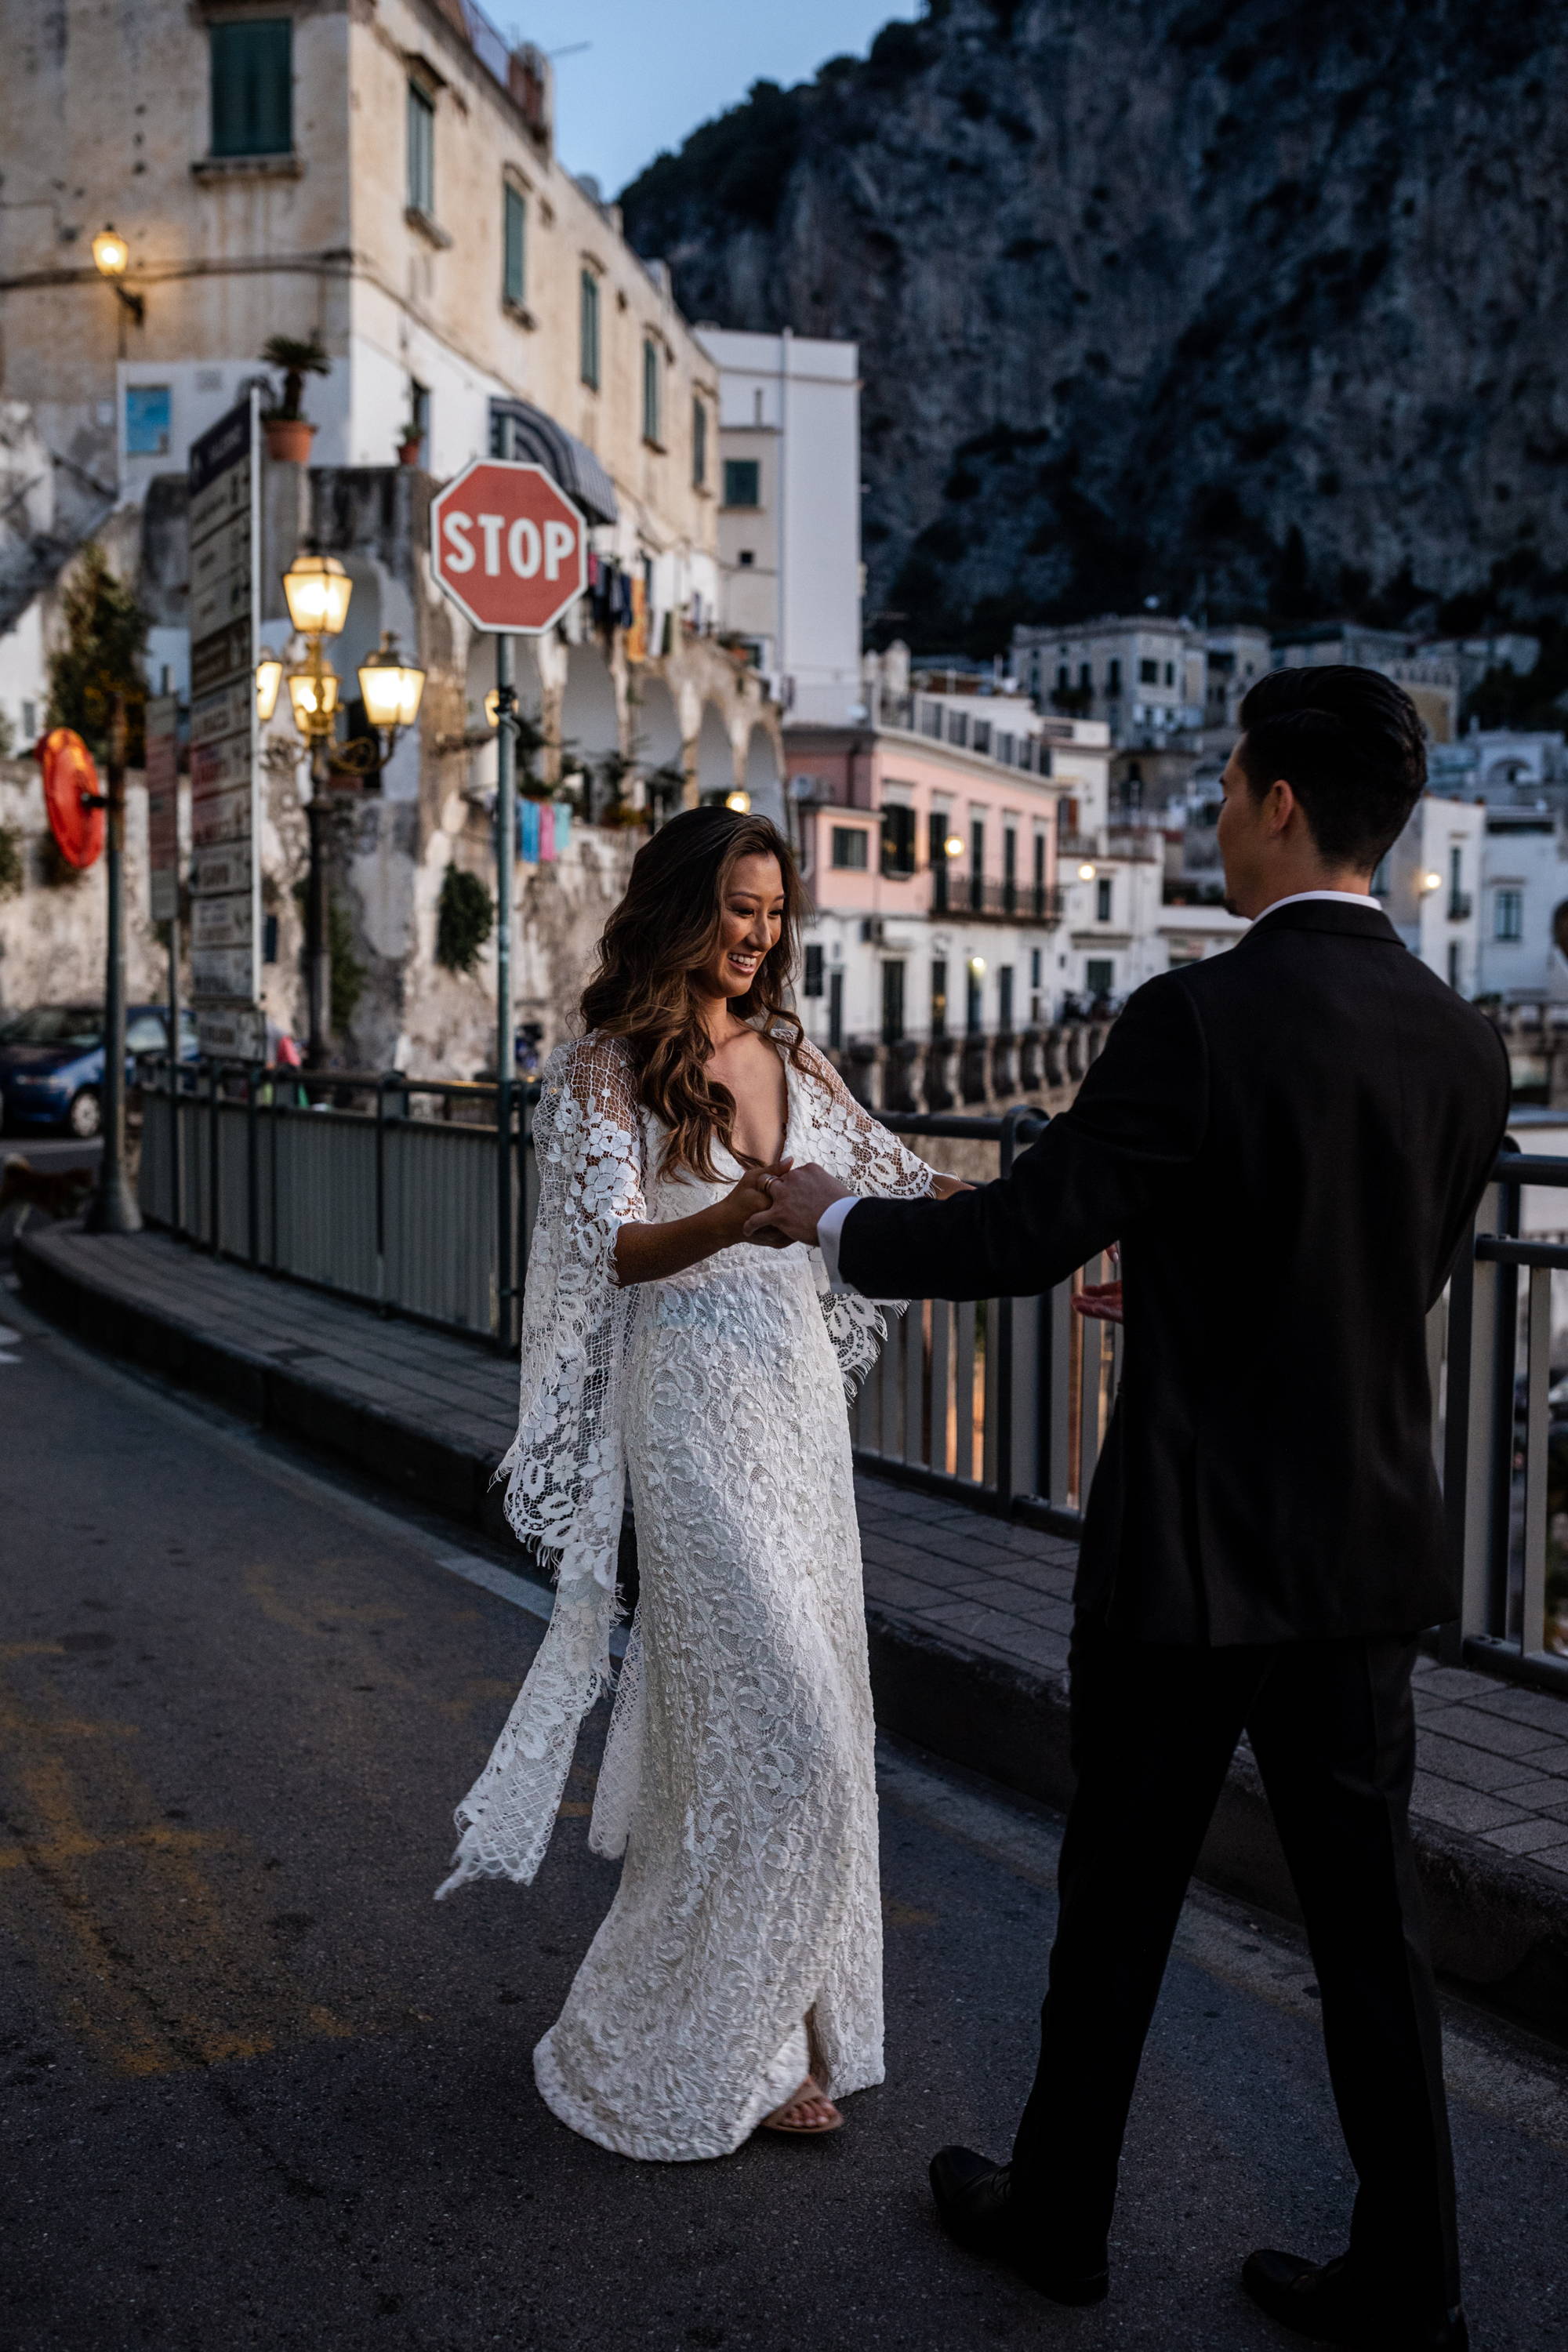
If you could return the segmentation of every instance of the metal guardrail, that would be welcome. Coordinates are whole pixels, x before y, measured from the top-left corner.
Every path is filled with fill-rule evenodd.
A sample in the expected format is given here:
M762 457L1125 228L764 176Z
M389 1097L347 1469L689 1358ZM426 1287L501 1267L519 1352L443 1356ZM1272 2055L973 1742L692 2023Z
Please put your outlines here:
M506 1166L511 1232L500 1234L495 1085L372 1075L163 1062L144 1068L141 1203L148 1220L244 1264L510 1349L517 1342L516 1298L500 1272L508 1255L522 1274L537 1194L530 1138L532 1089L514 1086ZM1442 1637L1442 1654L1568 1693L1568 1388L1554 1404L1552 1370L1552 1278L1568 1276L1568 1242L1521 1236L1521 1192L1530 1185L1568 1192L1568 1160L1508 1151L1500 1158L1451 1284L1429 1321L1436 1450L1463 1600L1461 1622ZM853 1407L852 1434L860 1466L1064 1534L1076 1536L1114 1401L1121 1368L1121 1328L1073 1311L1074 1293L1110 1276L1103 1257L1037 1298L917 1302L892 1322L888 1345ZM1026 1105L997 1116L882 1111L884 1124L904 1136L995 1143L1003 1173L1047 1123L1045 1113Z
M511 1349L518 1340L517 1307L537 1193L529 1143L531 1089L511 1086L502 1180L494 1083L416 1080L396 1074L328 1074L211 1061L174 1066L161 1060L143 1066L140 1200L143 1218L216 1253L376 1307ZM503 1180L510 1232L500 1230Z
M1505 1151L1478 1210L1472 1239L1429 1323L1435 1446L1463 1600L1461 1620L1440 1637L1440 1654L1568 1695L1568 1394L1552 1402L1552 1276L1568 1274L1568 1243L1520 1237L1521 1192L1527 1184L1568 1191L1568 1160L1531 1157ZM1110 1417L1121 1370L1121 1328L1073 1312L1075 1293L1109 1276L1100 1258L1037 1299L916 1303L892 1325L887 1348L859 1392L851 1421L859 1465L1066 1535L1076 1535ZM881 1113L885 1124L902 1135L995 1141L1003 1173L1047 1122L1025 1108L998 1118Z

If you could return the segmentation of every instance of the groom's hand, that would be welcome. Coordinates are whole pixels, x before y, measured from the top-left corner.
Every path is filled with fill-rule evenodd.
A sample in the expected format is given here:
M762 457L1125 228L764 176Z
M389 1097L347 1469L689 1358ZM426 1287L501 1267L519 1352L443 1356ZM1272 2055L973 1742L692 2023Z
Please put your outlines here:
M816 1243L818 1220L834 1201L851 1196L848 1189L814 1162L786 1169L773 1182L769 1205L748 1219L744 1232L750 1240Z

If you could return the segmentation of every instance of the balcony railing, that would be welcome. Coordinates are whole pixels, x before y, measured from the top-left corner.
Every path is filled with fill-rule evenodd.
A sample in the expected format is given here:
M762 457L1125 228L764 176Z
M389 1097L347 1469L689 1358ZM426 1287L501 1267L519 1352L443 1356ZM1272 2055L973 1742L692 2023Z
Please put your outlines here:
M1063 919L1064 893L1060 887L992 877L959 875L949 878L944 906L934 910L977 916L986 919L1057 926Z
M1519 1237L1521 1193L1525 1184L1568 1191L1568 1160L1501 1155L1452 1281L1427 1324L1434 1400L1434 1447L1442 1475L1452 1566L1462 1598L1460 1621L1437 1638L1440 1655L1568 1694L1568 1414L1554 1398L1552 1365L1552 1278L1568 1275L1568 1242ZM1109 1276L1099 1259L1036 1299L917 1303L899 1324L853 1408L854 1438L860 1465L1061 1533L1076 1534L1121 1376L1121 1328L1074 1313L1073 1294ZM1000 1172L1044 1129L1041 1116L1026 1108L998 1118L881 1113L886 1124L908 1137L982 1139L997 1144Z
M914 693L883 692L877 697L878 723L951 745L1017 771L1045 778L1052 773L1050 745L1039 737L1004 727L984 715L984 704L973 711Z
M147 1219L247 1265L506 1347L515 1342L515 1301L506 1266L524 1267L535 1194L525 1090L518 1087L504 1162L495 1123L493 1086L186 1065L172 1095L166 1066L144 1077L141 1201ZM1525 1187L1568 1192L1568 1160L1501 1155L1447 1291L1428 1321L1436 1449L1462 1616L1439 1640L1441 1654L1558 1691L1568 1686L1568 1415L1552 1380L1552 1284L1568 1276L1568 1239L1522 1238L1519 1230ZM1121 1376L1121 1327L1075 1314L1073 1294L1110 1273L1099 1260L1037 1297L918 1304L900 1320L853 1410L854 1439L861 1465L1062 1533L1076 1534ZM985 1060L993 1079L1020 1080L1016 1056L1063 1033L1030 1033L850 1050L845 1065L853 1084L877 1070L884 1123L908 1137L989 1143L1003 1172L1047 1122L1033 1105L996 1117L895 1108L900 1067L932 1055ZM1083 1067L1109 1024L1073 1024ZM1048 1083L1052 1073L1037 1066L1024 1083Z

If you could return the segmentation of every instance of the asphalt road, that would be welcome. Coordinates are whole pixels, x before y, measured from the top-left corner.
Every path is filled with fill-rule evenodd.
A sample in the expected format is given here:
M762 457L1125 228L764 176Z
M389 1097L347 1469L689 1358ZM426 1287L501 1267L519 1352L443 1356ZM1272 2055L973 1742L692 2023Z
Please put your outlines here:
M746 2347L747 2351L1058 2344L1079 2352L1256 2352L1289 2342L1240 2299L1235 2271L1252 2244L1335 2250L1350 2188L1324 2080L1308 1966L1289 1935L1215 1901L1192 1906L1153 2036L1126 2163L1111 2300L1092 2313L1065 2313L950 2250L932 2227L923 2183L927 2153L950 2137L1002 2149L1024 2090L1052 1908L1053 1822L900 1750L883 1775L890 2075L825 2144L759 2138L722 2164L638 2168L573 2137L537 2101L528 2061L610 1895L613 1871L584 1848L592 1756L577 1772L556 1844L531 1892L487 1885L437 1908L451 1816L512 1696L540 1627L498 1560L81 1353L1 1297L0 1528L0 2045L5 2088L0 2343L6 2352L226 2352L309 2345L317 2352ZM1521 2037L1467 2013L1451 2020L1450 2051L1477 2352L1545 2352L1568 2339L1561 2233L1568 2200L1568 2064Z

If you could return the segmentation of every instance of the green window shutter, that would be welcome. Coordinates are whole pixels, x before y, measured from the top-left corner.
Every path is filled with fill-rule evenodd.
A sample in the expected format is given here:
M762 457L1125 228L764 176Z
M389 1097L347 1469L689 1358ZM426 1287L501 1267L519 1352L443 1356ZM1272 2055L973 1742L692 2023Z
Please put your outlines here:
M593 271L584 268L581 275L580 296L580 371L582 381L591 388L598 388L600 382L600 362L599 290L597 279Z
M658 444L661 438L661 413L660 355L658 344L652 338L647 338L643 347L643 436L648 443Z
M526 298L526 201L521 191L507 184L503 197L503 294L508 302L522 308Z
M216 157L289 153L292 147L292 20L283 18L247 20L213 26L210 29L211 152Z
M692 400L692 481L695 488L706 488L708 469L708 416L705 403L699 397Z
M729 459L724 462L723 504L729 508L757 508L760 504L760 461Z
M407 92L407 205L430 218L434 218L434 138L435 105L427 92L417 84L410 82Z

